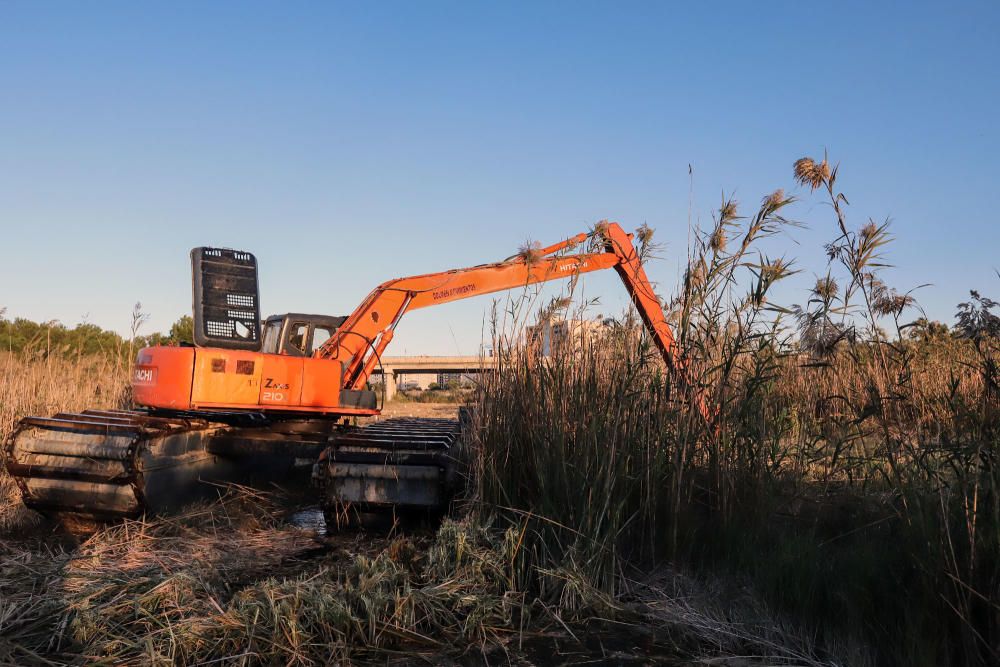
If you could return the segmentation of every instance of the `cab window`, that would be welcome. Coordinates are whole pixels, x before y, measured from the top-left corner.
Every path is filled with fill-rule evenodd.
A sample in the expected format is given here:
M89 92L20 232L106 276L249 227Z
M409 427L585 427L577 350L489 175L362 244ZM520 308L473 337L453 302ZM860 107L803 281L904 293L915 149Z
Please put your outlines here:
M273 354L278 352L281 327L282 323L281 320L271 321L266 323L263 336L262 348L264 352Z
M315 326L314 331L311 348L309 351L310 354L314 352L322 346L333 334L333 329L323 326Z
M304 322L295 322L290 326L285 348L287 354L295 356L304 356L306 352L308 329L308 324Z

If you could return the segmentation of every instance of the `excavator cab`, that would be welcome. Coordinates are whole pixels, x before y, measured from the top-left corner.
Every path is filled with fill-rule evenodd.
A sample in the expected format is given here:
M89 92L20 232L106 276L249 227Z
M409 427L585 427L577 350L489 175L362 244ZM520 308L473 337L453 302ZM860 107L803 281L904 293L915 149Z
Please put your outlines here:
M256 257L247 252L220 248L199 247L192 250L194 337L197 346L231 350L245 350L299 357L310 357L348 318L311 314L293 313L269 316L261 325Z
M273 315L264 320L262 352L269 354L280 354L299 357L312 355L348 318L311 314L289 313L280 315Z

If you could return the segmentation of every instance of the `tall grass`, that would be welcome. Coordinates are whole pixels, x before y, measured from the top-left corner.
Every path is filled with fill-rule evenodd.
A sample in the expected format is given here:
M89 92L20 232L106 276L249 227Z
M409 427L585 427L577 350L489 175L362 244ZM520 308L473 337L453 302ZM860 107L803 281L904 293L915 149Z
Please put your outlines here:
M782 213L794 199L778 191L764 198L755 212L742 218L735 201L725 200L711 226L697 234L678 296L669 304L686 364L686 382L678 384L632 325L584 340L543 361L516 347L499 345L499 369L483 383L479 416L478 491L486 509L523 528L524 589L557 598L534 573L553 567L569 567L608 594L620 595L630 587L631 568L671 561L688 563L704 572L746 577L774 608L799 619L830 647L851 636L865 646L856 659L896 665L991 664L1000 660L1000 502L996 461L1000 441L997 362L999 322L982 296L962 305L956 335L920 333L914 296L888 287L883 276L891 240L888 223L848 224L845 197L836 190L837 169L824 161L802 159L794 167L799 184L825 194L833 212L833 240L825 246L829 259L806 304L782 307L771 302L772 286L796 273L791 260L766 256L761 241L795 226ZM708 424L694 409L698 390L712 407Z
M46 415L59 411L77 411L89 408L102 408L119 407L128 403L128 364L114 357L97 355L61 356L36 353L14 353L0 352L0 436L9 434L20 418L29 414Z

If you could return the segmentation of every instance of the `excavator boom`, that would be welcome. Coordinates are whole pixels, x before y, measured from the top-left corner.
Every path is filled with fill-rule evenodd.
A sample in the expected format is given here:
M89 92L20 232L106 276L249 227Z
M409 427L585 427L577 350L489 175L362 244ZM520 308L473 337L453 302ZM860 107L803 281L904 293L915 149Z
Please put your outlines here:
M600 222L592 234L582 234L545 248L530 249L502 262L455 270L397 279L384 283L371 292L359 307L327 342L315 352L315 357L345 362L344 389L358 389L364 386L382 353L391 341L394 329L404 314L410 311L472 297L612 268L618 273L665 361L672 367L675 363L674 337L629 235L617 223ZM556 253L580 246L590 239L594 239L597 252L561 255Z

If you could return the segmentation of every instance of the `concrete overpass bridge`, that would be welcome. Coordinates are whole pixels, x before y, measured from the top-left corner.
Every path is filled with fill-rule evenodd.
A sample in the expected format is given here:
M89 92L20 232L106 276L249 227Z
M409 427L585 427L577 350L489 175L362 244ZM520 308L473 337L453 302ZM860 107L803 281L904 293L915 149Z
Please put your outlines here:
M496 364L494 357L474 356L389 356L381 358L381 369L377 364L372 375L381 374L385 385L385 392L386 400L391 400L395 395L400 377L409 374L468 373L476 373L495 368Z

